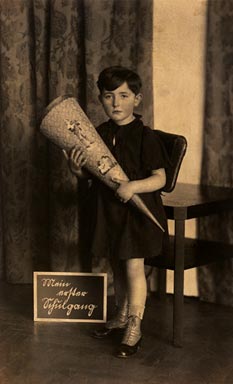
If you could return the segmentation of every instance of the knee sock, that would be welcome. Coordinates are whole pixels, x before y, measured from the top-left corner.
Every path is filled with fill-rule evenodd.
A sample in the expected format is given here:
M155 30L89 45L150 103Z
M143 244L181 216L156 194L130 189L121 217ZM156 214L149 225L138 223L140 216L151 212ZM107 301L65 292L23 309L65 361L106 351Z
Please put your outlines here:
M141 321L143 318L145 307L144 305L133 305L129 304L128 307L128 315L129 317L133 316L137 316Z

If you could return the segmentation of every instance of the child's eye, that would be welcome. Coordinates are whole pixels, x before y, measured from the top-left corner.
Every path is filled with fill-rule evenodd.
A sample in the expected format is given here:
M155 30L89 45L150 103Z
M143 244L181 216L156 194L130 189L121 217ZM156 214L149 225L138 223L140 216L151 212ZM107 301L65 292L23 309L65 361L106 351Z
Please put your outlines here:
M128 98L128 95L124 94L120 96L123 98L124 100L124 98Z
M111 99L113 97L109 94L108 94L103 97L106 99Z

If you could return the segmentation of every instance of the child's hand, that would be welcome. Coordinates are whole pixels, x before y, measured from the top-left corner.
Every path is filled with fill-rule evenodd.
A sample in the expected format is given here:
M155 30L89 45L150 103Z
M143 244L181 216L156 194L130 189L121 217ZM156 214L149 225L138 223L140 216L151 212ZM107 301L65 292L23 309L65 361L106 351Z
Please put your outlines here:
M82 168L85 164L86 163L86 159L82 150L78 147L74 147L71 151L69 156L65 150L63 150L64 155L66 158L68 162L71 172L78 176L80 176L81 172L82 172Z
M116 197L122 202L125 203L129 201L132 197L134 194L133 187L132 189L133 184L129 181L122 180L115 178L112 179L112 180L117 183L119 184L119 186L116 191L115 193Z

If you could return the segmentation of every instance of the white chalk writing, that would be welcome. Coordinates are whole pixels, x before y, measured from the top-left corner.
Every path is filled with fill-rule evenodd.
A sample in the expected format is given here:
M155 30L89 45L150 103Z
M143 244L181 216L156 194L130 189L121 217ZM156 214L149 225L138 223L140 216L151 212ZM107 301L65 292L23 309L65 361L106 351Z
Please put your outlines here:
M59 281L55 279L48 278L44 278L43 280L42 278L42 286L45 287L62 287L60 288L64 287L68 287L72 284L70 283L62 281L64 280L59 280Z
M87 296L89 291L83 291L77 287L72 286L72 283L69 282L62 279L50 278L43 278L41 281L44 288L49 288L49 297L42 297L43 309L47 311L48 315L52 315L54 311L59 310L64 311L67 316L71 316L73 311L86 311L88 317L92 317L94 310L99 306L88 302ZM77 297L80 299L80 302L75 301ZM83 303L85 297L87 302Z
M80 291L76 289L78 288L71 287L69 291L60 291L55 295L60 296L67 296L67 300L71 299L69 298L71 297L75 297L80 296L84 297L89 293L86 291Z
M66 316L70 316L73 310L84 311L82 310L88 311L87 313L88 317L92 317L93 311L99 306L92 304L86 304L68 303L68 299L65 300L54 298L47 297L42 299L43 303L44 301L43 308L47 310L48 310L48 314L51 315L53 311L57 309L66 311Z

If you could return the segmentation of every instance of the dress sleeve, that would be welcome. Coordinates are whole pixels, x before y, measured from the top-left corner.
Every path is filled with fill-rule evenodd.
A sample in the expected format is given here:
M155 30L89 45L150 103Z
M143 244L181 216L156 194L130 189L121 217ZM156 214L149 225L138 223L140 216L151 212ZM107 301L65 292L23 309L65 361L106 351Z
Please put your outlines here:
M170 164L169 156L168 155L165 147L159 136L156 132L156 130L153 130L147 127L144 127L143 139L142 146L142 161L146 170L150 171L162 168L168 168Z

